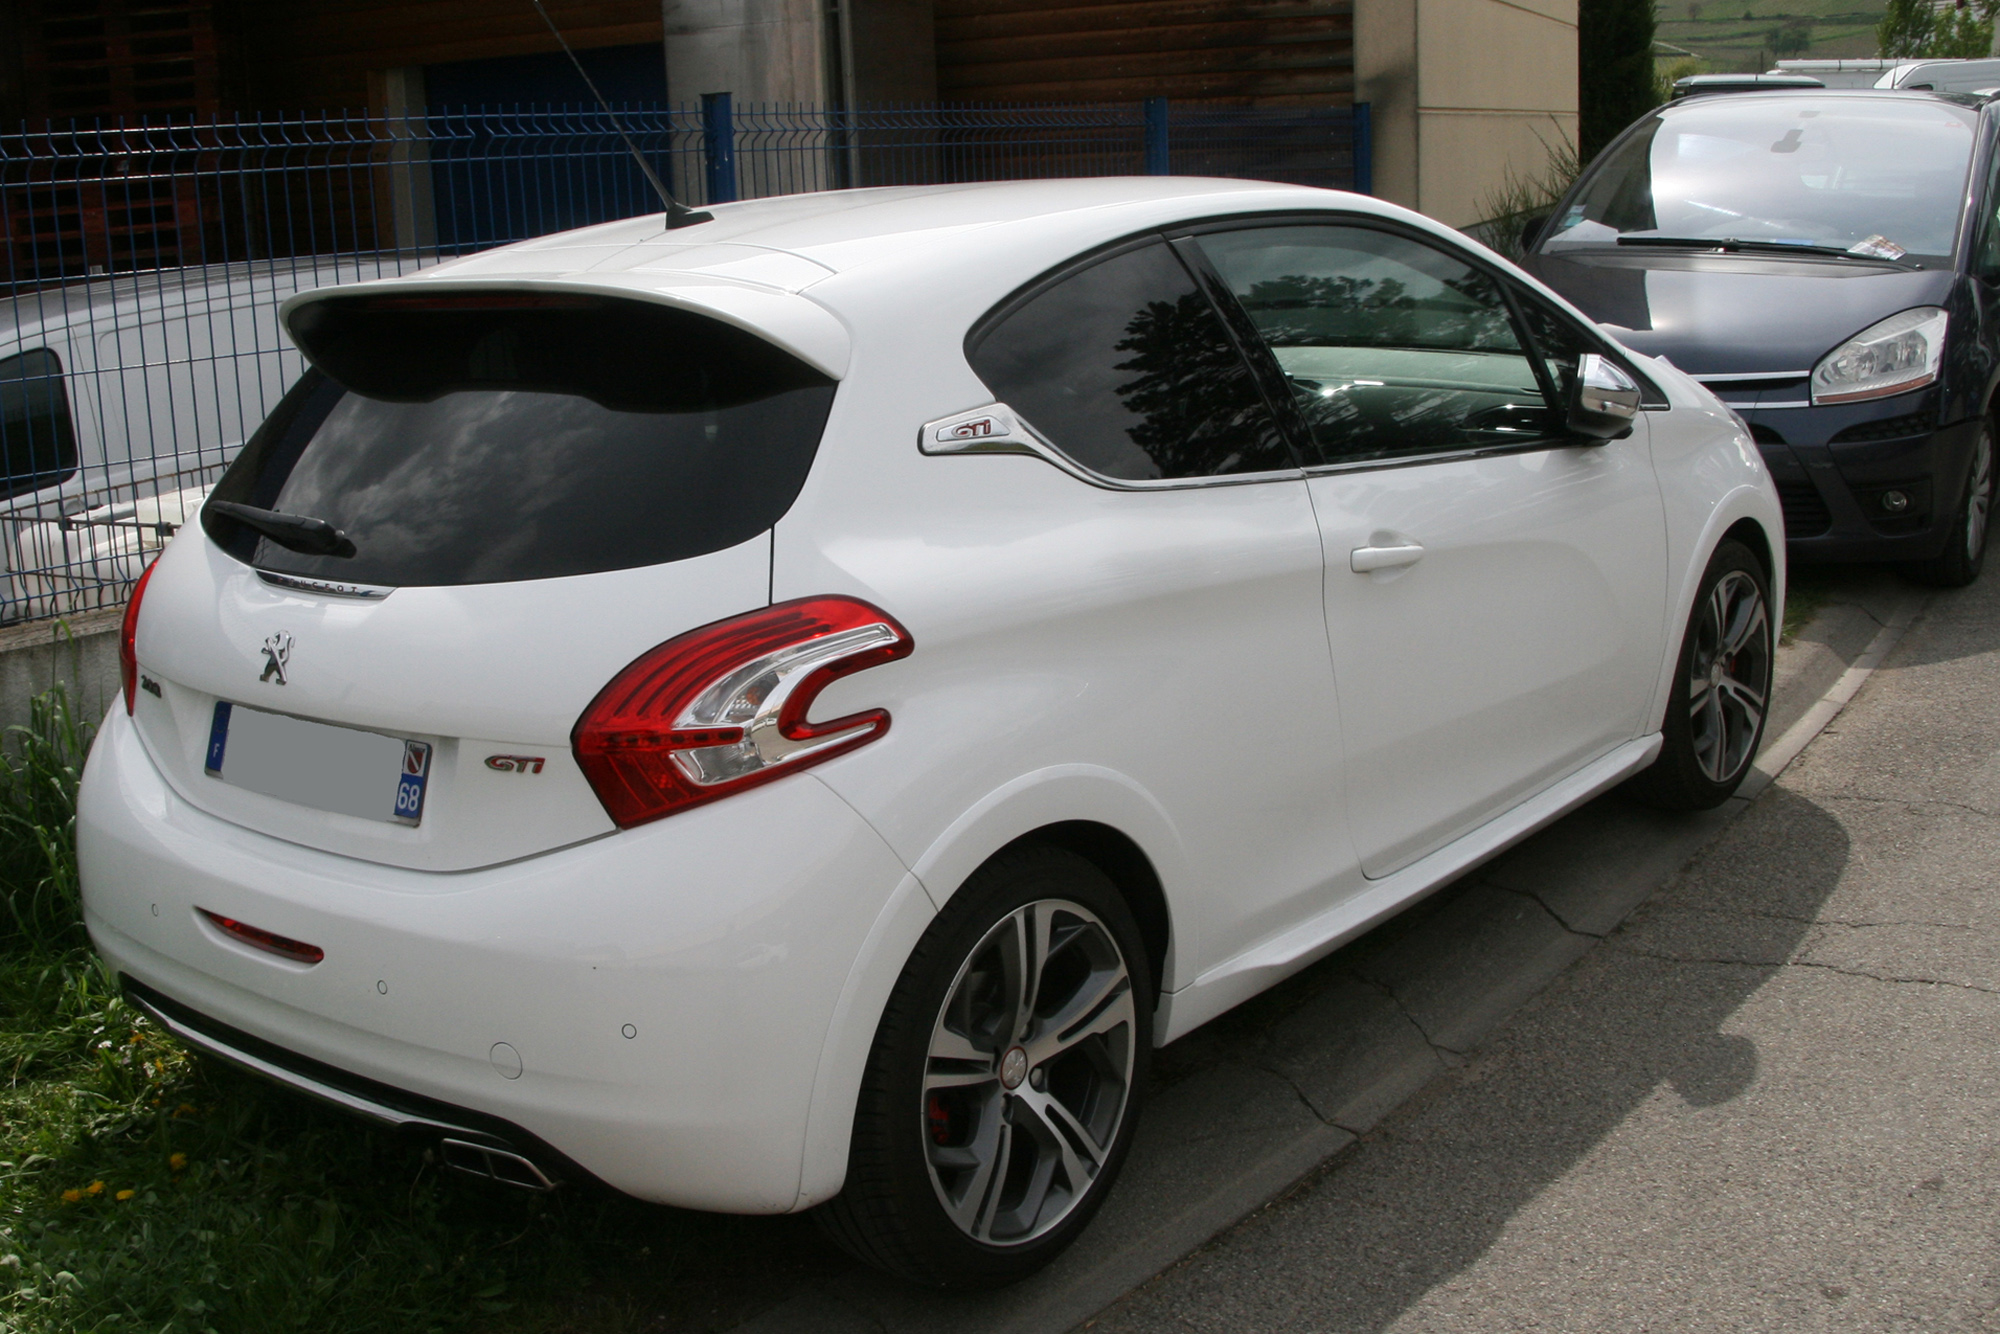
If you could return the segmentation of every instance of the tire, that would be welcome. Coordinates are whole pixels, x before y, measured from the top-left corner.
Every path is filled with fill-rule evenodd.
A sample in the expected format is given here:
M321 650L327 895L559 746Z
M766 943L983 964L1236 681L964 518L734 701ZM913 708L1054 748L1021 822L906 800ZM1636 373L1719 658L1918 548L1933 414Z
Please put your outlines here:
M1662 729L1663 749L1652 765L1628 781L1624 789L1638 801L1663 809L1693 811L1714 808L1732 796L1752 765L1763 733L1772 683L1773 638L1768 583L1764 568L1747 546L1727 539L1717 547L1702 578L1677 659L1675 676Z
M815 1215L833 1241L862 1261L925 1287L994 1285L1019 1279L1047 1264L1079 1235L1113 1185L1134 1132L1151 1048L1153 984L1141 937L1121 894L1097 867L1065 849L1029 844L1005 850L976 872L926 931L889 998L861 1084L845 1187Z
M1981 573L1987 545L1994 484L1992 419L1983 420L1965 486L1946 547L1936 559L1906 565L1905 573L1917 582L1940 588L1960 588L1971 584Z

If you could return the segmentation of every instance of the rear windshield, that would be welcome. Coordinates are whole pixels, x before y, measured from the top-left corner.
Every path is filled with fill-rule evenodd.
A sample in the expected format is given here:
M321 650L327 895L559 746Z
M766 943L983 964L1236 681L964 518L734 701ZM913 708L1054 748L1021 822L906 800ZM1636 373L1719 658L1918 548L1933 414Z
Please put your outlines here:
M1975 115L1950 103L1862 93L1840 98L1786 94L1714 96L1662 109L1602 161L1562 216L1554 219L1544 250L1683 239L1694 245L1733 240L1792 246L1941 259L1952 254L1974 139Z
M225 550L260 569L325 580L396 586L452 585L539 579L659 564L721 550L764 532L792 505L811 465L835 393L833 380L756 336L700 315L650 303L550 293L331 298L295 313L290 330L313 364L219 482L212 498L323 521L342 531L354 546L351 557L295 551L210 508L204 528Z

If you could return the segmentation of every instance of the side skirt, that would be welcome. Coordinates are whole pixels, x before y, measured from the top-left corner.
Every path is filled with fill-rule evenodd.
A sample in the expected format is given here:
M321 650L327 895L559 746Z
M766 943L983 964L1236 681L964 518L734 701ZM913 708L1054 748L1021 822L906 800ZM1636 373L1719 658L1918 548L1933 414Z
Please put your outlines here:
M1306 967L1430 893L1442 887L1645 767L1657 756L1664 742L1658 733L1626 743L1549 788L1458 839L1302 923L1211 968L1186 987L1163 997L1155 1018L1156 1041L1163 1046Z

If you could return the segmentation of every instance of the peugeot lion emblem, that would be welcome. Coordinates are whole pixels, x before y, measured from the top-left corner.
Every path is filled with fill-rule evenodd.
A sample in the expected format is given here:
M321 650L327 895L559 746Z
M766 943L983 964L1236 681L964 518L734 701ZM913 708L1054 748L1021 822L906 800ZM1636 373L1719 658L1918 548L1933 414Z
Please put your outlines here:
M279 631L266 638L262 650L266 658L266 664L260 676L260 682L270 681L275 677L276 685L286 685L286 667L293 644L293 637L289 632Z

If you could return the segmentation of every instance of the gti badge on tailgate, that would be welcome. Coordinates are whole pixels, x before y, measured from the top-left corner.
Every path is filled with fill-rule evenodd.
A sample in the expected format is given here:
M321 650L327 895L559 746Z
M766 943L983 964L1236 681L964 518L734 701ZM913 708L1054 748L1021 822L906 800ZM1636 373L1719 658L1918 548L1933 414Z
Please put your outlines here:
M293 644L293 637L289 632L279 631L269 636L265 641L262 650L266 658L266 665L259 678L260 682L271 681L275 675L276 684L281 686L286 684L285 670Z

